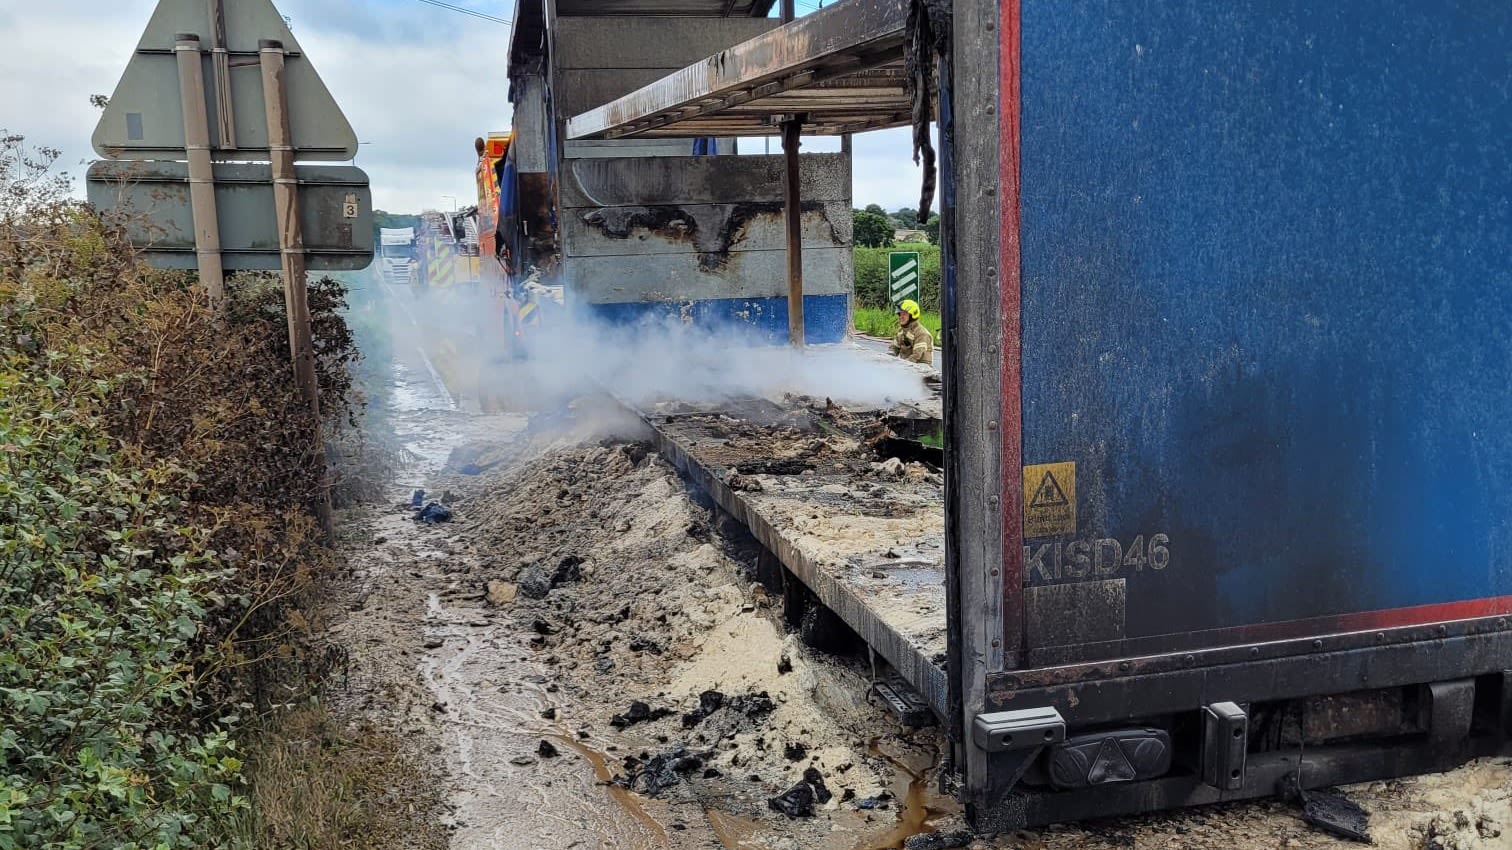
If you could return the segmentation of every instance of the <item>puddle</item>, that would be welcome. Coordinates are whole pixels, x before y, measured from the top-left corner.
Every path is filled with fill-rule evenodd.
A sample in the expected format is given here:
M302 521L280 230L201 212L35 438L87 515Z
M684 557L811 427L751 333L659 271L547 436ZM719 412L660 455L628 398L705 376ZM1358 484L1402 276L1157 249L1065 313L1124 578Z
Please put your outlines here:
M440 470L448 459L452 447L462 442L461 433L446 424L457 416L457 411L439 381L424 372L396 360L393 366L392 392L389 403L396 437L415 462L412 466L422 476Z
M574 736L558 733L547 735L570 748L588 761L592 765L595 777L606 788L611 799L623 810L637 819L652 836L659 838L659 846L664 846L667 842L667 835L663 826L643 808L637 795L627 789L613 783L613 772L609 767L607 757L603 754L588 747Z
M904 566L893 568L884 567L880 568L872 567L872 574L879 573L886 579L897 582L908 587L923 587L940 585L944 582L943 569L939 564L909 564Z
M934 791L933 779L937 766L937 757L921 754L906 754L890 752L877 738L869 742L868 752L887 761L896 769L896 778L890 790L895 800L899 801L898 820L893 829L876 839L867 841L855 846L855 850L897 850L910 837L930 831L935 820L951 813L954 802Z
M663 848L669 845L666 830L636 794L611 783L613 773L608 758L581 741L568 728L541 719L542 710L559 702L545 689L549 671L532 663L502 625L484 625L483 611L467 606L448 608L437 591L426 595L426 636L444 641L422 660L419 671L442 713L437 725L447 740L456 771L469 779L467 792L457 797L459 828L452 848L489 848L511 846L567 846L576 838L584 847ZM537 759L525 766L513 762L521 756L533 756L542 738L556 742L565 757L571 751L593 768L586 772L575 758Z

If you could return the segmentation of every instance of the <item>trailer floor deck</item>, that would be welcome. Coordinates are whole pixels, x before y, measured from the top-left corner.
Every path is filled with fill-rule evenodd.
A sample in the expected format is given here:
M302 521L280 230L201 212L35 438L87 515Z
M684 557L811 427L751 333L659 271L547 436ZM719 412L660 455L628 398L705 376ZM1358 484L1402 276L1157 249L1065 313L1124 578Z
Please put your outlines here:
M921 384L923 399L882 409L848 409L823 400L791 396L780 400L748 399L701 405L676 404L642 405L639 411L654 429L659 449L727 511L747 525L755 537L924 696L937 715L943 716L946 700L943 481L939 468L913 452L928 445L898 437L927 435L938 424L939 401Z

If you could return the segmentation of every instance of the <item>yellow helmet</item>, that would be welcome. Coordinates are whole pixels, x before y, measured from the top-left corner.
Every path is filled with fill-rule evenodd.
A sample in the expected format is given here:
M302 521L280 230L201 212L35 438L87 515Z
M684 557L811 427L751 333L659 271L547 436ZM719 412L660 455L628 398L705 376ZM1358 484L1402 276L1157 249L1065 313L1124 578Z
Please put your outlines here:
M920 306L913 300L909 299L901 302L898 306L898 311L908 313L914 319L918 319L921 313Z

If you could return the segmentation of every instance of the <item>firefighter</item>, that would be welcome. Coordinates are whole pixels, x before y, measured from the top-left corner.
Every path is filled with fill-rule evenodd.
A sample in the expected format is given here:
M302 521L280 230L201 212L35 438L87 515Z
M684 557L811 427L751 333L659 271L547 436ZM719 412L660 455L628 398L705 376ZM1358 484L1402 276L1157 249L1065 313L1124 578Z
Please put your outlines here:
M891 354L909 361L928 365L932 363L933 337L929 330L919 321L920 307L916 302L910 299L900 303L898 309L899 329L889 350Z

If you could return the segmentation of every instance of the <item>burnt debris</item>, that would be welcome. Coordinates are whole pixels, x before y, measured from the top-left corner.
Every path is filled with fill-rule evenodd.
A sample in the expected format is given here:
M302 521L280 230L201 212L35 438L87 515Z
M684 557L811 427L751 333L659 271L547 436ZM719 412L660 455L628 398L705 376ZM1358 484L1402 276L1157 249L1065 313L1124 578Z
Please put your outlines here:
M832 798L832 794L826 786L822 776L817 769L810 767L804 771L802 780L797 783L781 795L769 799L767 804L770 808L792 818L813 817L815 806L827 803Z
M643 722L654 721L668 716L673 713L670 709L662 708L652 709L647 703L639 701L632 701L626 712L622 714L617 714L612 717L610 723L614 728L621 729Z
M699 706L693 711L686 713L682 716L682 724L684 728L692 728L725 705L726 699L724 694L716 690L705 690L699 696Z

